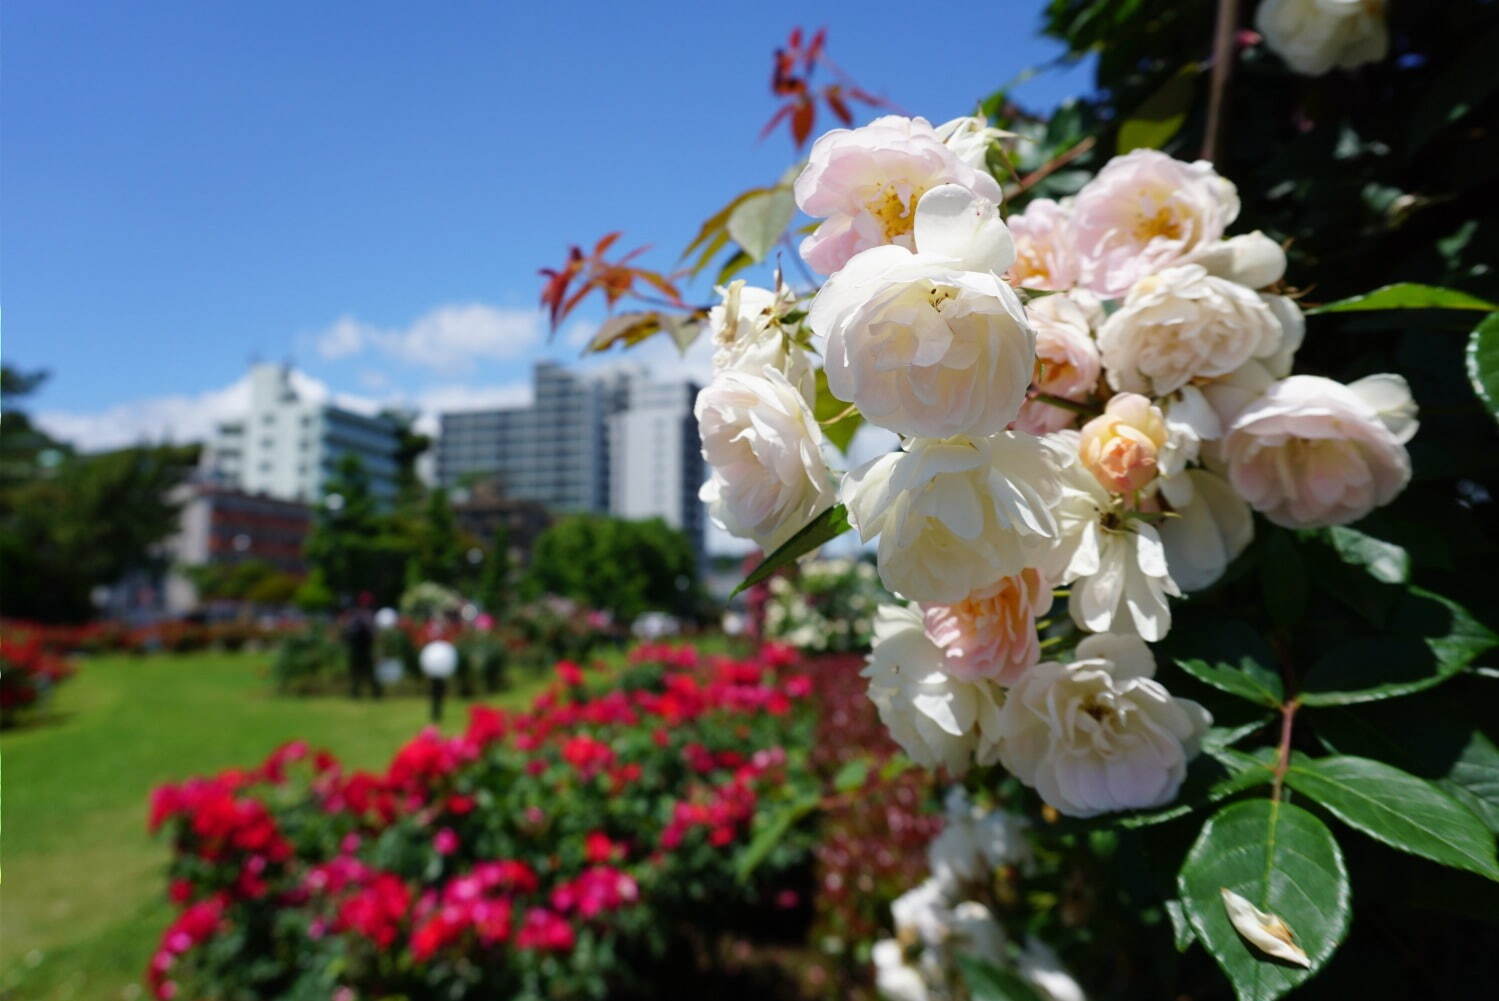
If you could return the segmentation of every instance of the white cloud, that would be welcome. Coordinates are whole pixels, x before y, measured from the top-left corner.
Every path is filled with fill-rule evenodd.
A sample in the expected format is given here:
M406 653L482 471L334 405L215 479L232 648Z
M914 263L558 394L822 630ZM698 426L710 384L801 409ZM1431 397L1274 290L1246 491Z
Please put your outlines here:
M540 313L529 309L499 308L481 303L443 305L428 311L403 328L382 328L345 315L314 337L315 348L325 360L345 359L372 349L399 361L447 373L470 372L478 361L511 361L531 355L542 343L544 322Z
M206 440L218 423L241 416L249 408L250 376L248 372L229 386L193 394L173 394L127 402L93 412L52 410L38 413L35 419L48 433L85 451L105 450L149 442L189 442ZM328 402L369 415L380 411L381 401L334 391L324 382L294 369L291 382L301 398L311 401Z

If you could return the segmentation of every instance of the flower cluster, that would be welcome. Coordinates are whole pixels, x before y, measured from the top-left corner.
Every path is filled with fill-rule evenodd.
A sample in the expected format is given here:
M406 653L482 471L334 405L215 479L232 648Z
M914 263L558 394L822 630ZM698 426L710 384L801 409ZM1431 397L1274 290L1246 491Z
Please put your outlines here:
M957 960L968 956L992 964L1007 961L1040 997L1053 1001L1083 1001L1082 989L1043 942L1029 937L1023 947L1015 948L989 904L996 872L1002 880L1030 867L1032 857L1026 820L1000 809L984 810L974 806L960 786L948 792L945 826L927 849L929 878L895 900L890 907L896 935L876 942L872 950L877 987L889 1001L936 1001L963 996Z
M9 726L24 713L39 706L55 687L73 674L73 666L52 648L40 632L8 627L0 634L0 726Z
M620 668L564 662L528 712L510 713L475 705L467 729L452 738L428 728L403 745L382 772L350 771L332 756L297 742L281 747L259 766L161 787L152 795L150 827L170 832L173 848L171 899L184 910L164 935L148 979L155 996L292 996L312 982L368 996L588 996L650 971L639 967L672 946L679 922L712 930L694 893L746 907L771 898L806 865L811 845L799 834L760 867L751 886L736 879L736 867L753 831L784 801L807 796L818 784L807 763L812 731L805 707L811 686L788 649L771 645L746 660L702 655L690 647L641 647Z
M801 248L808 265L829 275L804 308L784 290L729 289L718 318L734 316L734 351L722 351L697 407L711 479L702 493L720 526L769 548L782 544L838 498L862 542L876 544L878 577L911 606L882 609L868 666L869 693L894 737L917 763L951 770L1001 762L1061 812L1080 816L1169 802L1210 720L1197 704L1173 697L1156 681L1149 647L1171 630L1171 598L1213 585L1254 537L1254 513L1295 530L1346 524L1391 501L1408 483L1416 407L1401 376L1375 374L1350 385L1291 371L1305 329L1300 307L1284 291L1285 251L1261 233L1228 235L1240 208L1236 187L1211 167L1143 148L1112 159L1071 200L1036 200L1005 222L995 181L982 167L990 133L887 116L861 129L833 131L817 142L795 188L799 207L823 220ZM820 352L828 392L865 420L900 436L900 449L837 476L830 468L814 411L812 351ZM1090 634L1067 659L1043 663L1041 629L1060 587L1074 628Z
M873 565L865 560L820 559L806 561L797 567L795 576L777 575L769 581L769 599L765 608L765 634L771 638L788 643L807 653L842 653L867 650L871 637L874 612L881 602L888 599Z

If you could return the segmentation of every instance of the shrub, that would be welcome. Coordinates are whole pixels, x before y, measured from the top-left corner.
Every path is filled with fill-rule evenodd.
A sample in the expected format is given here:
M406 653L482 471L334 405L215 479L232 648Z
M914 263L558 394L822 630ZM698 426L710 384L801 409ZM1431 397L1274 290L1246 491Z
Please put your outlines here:
M34 711L47 699L54 688L74 673L72 665L47 646L41 634L7 627L0 639L0 728L14 725L24 714Z
M527 712L508 715L479 705L462 735L449 739L428 728L399 750L383 773L349 772L333 757L299 742L281 747L259 766L162 787L152 795L150 827L168 831L172 846L170 898L182 908L164 935L147 975L155 996L323 998L344 990L363 997L523 998L647 996L690 971L700 947L729 930L760 933L788 925L783 910L798 907L809 860L810 840L801 827L778 839L762 837L784 804L817 799L808 763L813 721L804 701L811 687L784 648L767 647L751 659L701 658L693 648L650 647L634 651L627 689L564 661L558 678Z

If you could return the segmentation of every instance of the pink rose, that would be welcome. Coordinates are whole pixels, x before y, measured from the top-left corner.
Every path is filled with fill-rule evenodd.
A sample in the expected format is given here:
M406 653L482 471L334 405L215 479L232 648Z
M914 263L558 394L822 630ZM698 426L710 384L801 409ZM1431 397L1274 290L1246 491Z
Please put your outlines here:
M793 185L797 204L805 214L824 221L800 244L802 256L811 267L825 274L833 274L858 252L888 243L914 250L915 209L923 194L942 184L956 184L996 204L1001 200L1001 189L991 175L966 163L947 147L925 119L890 115L855 130L836 129L822 135L813 146L808 163Z
M1239 200L1233 184L1218 175L1208 161L1182 162L1156 150L1138 149L1110 161L1076 196L1071 215L1073 237L1079 259L1082 285L1108 299L1122 296L1139 279L1183 260L1199 248L1218 241L1239 212Z
M1066 295L1051 295L1026 305L1027 316L1036 332L1037 367L1032 385L1040 392L1080 402L1087 400L1097 385L1101 372L1100 354L1093 338L1086 310ZM1074 412L1033 399L1023 405L1014 426L1032 434L1044 434L1070 426L1077 416Z
M925 634L943 650L943 672L967 682L987 678L1005 685L1014 684L1026 669L1040 661L1040 651L1035 619L1049 611L1053 597L1049 583L1032 567L977 590L953 605L923 604Z
M1165 448L1169 437L1164 414L1145 397L1132 393L1120 393L1106 404L1105 412L1082 426L1079 442L1079 457L1084 467L1090 471L1102 486L1114 493L1128 494L1146 487L1157 476L1160 452Z
M1043 290L1065 290L1074 286L1080 276L1068 208L1050 199L1035 199L1028 204L1024 212L1007 219L1015 243L1016 259L1007 276L1015 286Z
M1232 486L1250 505L1277 524L1294 529L1351 523L1392 500L1408 483L1412 469L1404 444L1416 432L1415 408L1403 379L1392 375L1372 376L1346 386L1324 377L1299 375L1272 384L1259 399L1242 409L1229 428L1223 445Z

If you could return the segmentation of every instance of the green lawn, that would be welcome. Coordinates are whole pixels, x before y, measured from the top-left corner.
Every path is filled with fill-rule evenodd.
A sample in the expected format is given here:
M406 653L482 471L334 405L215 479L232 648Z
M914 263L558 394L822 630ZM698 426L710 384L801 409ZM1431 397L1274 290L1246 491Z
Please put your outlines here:
M353 767L377 767L425 722L426 702L410 697L374 702L332 697L294 698L275 696L266 678L267 656L205 653L193 655L95 658L82 663L78 675L59 690L46 719L0 736L3 765L3 829L0 833L0 999L109 999L142 997L141 973L170 914L164 895L165 848L146 833L147 796L156 784L230 766L255 764L280 742L299 737L329 748ZM543 682L530 680L495 701L513 706L528 701ZM446 729L457 730L467 713L456 700L449 708Z

